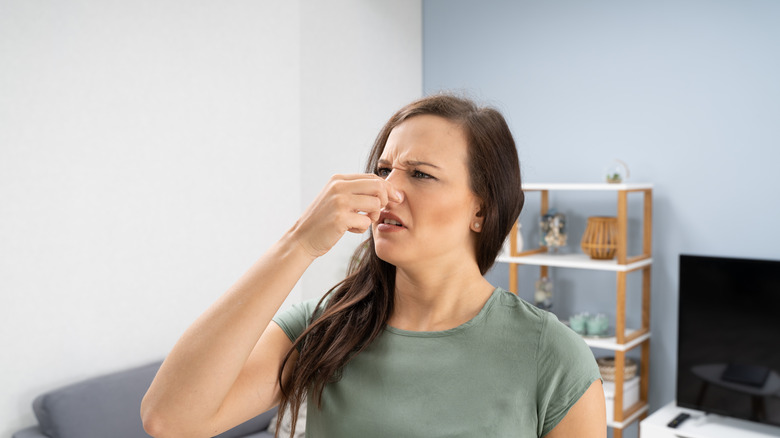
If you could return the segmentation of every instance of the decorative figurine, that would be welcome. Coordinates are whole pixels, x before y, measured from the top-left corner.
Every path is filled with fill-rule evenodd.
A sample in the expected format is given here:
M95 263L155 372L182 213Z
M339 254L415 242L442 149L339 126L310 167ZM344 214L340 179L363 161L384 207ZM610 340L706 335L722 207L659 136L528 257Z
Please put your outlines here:
M554 253L557 252L558 248L565 246L567 238L565 226L566 222L565 215L554 210L551 210L542 217L540 224L542 234L540 244L548 248L548 252Z
M545 310L550 310L552 307L552 301L553 285L551 280L545 276L535 282L534 304L539 308Z

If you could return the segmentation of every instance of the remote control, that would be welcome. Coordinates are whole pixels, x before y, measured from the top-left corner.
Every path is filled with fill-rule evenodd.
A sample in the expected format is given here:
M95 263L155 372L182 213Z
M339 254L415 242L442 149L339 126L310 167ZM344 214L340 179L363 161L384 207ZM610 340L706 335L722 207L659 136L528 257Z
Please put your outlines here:
M690 415L686 413L682 413L677 416L670 422L668 423L668 427L672 428L676 428L683 422L687 419L690 418Z

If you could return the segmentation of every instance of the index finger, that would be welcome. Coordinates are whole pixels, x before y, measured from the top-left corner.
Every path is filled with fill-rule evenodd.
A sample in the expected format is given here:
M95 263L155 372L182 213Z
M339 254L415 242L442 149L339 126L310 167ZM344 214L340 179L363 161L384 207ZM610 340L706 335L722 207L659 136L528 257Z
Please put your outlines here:
M361 184L359 188L353 193L363 195L376 196L380 198L382 207L388 204L388 200L400 203L403 199L402 194L389 182L383 178L374 174L367 173L363 174L356 174L336 175L333 179L340 179L346 181L352 181L356 182L364 179L367 184Z
M384 180L384 179L375 174L371 173L358 173L356 174L339 174L333 175L332 179L335 179L347 181L351 181L363 179L373 179Z

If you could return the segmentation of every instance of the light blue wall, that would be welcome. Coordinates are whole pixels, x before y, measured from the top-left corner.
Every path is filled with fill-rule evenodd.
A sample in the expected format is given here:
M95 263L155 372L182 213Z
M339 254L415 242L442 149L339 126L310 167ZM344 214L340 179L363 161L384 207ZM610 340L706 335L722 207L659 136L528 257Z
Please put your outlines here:
M629 163L633 182L654 182L654 260L652 281L651 410L674 399L676 355L678 255L682 253L780 259L780 171L780 2L767 0L575 1L424 0L424 88L427 95L440 90L464 90L477 99L500 108L507 117L516 138L526 182L599 182L605 167L616 157ZM557 312L563 319L576 310L606 310L614 316L614 275L560 270L554 273ZM553 195L552 204L569 215L571 250L576 250L588 215L615 214L614 198L600 193ZM527 241L532 238L539 196L530 194L523 220ZM494 283L507 286L506 266L497 266L488 276ZM536 271L524 268L523 296L530 300L529 288ZM631 201L631 228L638 228L641 209L638 201ZM635 278L628 291L638 296L639 288Z

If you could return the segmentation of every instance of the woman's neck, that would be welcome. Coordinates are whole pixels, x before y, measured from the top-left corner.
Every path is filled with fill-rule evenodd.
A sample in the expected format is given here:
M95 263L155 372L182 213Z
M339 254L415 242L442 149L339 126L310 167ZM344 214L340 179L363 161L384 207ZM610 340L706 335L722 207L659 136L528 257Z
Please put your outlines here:
M412 331L439 331L454 328L470 320L479 313L495 288L483 277L475 263L470 263L465 266L452 266L448 269L404 269L399 267L396 272L394 310L387 324L396 328Z

